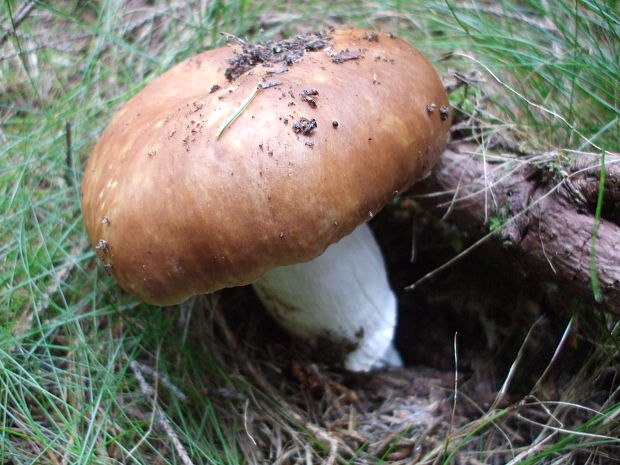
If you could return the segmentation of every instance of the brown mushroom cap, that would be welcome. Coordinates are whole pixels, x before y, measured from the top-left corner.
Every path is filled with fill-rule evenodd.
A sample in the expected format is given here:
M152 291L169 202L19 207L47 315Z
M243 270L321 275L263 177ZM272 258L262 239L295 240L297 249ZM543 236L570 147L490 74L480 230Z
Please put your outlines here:
M307 52L282 74L267 73L280 69L277 64L269 68L260 65L229 82L224 75L230 57L239 52L239 46L210 50L180 63L148 84L117 113L96 145L84 173L82 206L87 233L106 267L123 288L146 302L163 305L181 302L192 295L253 282L270 268L310 260L378 212L391 198L428 173L446 144L450 118L446 118L447 96L438 75L421 53L394 36L365 30L332 31L326 48ZM216 132L265 81L279 81L279 85L262 89L218 139ZM293 125L303 117L316 120L317 127L307 134L296 132ZM300 96L307 90L317 90L316 107Z

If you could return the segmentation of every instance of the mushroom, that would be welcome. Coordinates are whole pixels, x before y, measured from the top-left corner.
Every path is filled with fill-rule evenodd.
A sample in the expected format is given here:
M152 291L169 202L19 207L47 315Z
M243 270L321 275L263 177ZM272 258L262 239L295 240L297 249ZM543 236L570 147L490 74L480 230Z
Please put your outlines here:
M84 170L82 206L86 231L106 269L126 291L147 302L160 306L180 303L191 296L252 283L265 306L281 325L314 345L328 339L347 350L344 366L352 371L365 371L383 364L399 365L399 357L392 344L397 304L389 285L381 252L366 224L388 201L427 174L447 143L450 116L426 110L431 105L449 109L448 97L436 72L420 52L395 36L353 28L254 45L245 42L200 53L157 77L121 108L100 137Z

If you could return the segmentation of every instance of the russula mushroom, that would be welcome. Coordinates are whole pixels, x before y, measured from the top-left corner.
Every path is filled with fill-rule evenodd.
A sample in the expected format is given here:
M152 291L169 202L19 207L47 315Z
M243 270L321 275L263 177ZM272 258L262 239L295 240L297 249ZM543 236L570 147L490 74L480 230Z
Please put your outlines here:
M348 349L344 367L359 372L384 364L400 363L392 344L397 304L388 282L381 253L366 224L397 192L402 192L429 171L446 144L450 121L448 97L436 72L419 51L389 34L360 30L341 30L254 45L243 43L207 51L178 64L148 84L118 112L100 138L84 171L82 206L86 230L105 267L124 289L146 302L162 306L178 303L194 295L252 283L265 306L283 326L312 343L328 338Z

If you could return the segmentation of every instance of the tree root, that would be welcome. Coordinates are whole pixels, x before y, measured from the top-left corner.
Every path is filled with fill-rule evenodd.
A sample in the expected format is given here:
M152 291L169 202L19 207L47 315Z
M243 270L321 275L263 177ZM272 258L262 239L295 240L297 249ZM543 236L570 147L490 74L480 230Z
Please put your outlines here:
M592 244L595 221L594 213L599 190L599 179L601 172L600 156L595 154L579 154L571 164L561 163L549 164L549 157L533 157L526 162L523 157L503 158L502 163L494 163L493 159L481 159L476 146L460 143L451 145L444 153L432 174L416 191L437 193L416 196L423 206L441 211L445 219L476 238L483 237L493 231L489 239L500 244L507 253L508 259L516 260L527 274L558 283L572 293L594 304L602 310L620 317L620 154L607 154L605 168L604 203L594 250ZM601 297L600 302L594 302L593 279L598 279ZM543 160L546 164L544 170L535 164Z

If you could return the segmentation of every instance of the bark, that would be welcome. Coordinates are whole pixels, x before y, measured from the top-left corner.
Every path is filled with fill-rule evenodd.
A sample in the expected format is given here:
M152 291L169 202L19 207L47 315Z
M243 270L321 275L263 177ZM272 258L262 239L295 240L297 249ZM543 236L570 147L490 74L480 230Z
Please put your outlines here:
M620 155L607 153L603 211L599 226L595 250L595 261L602 299L595 303L590 269L595 207L599 190L600 156L595 154L578 156L569 168L557 165L555 169L542 169L515 156L513 161L495 163L475 155L475 147L456 143L446 150L432 174L420 187L425 192L437 192L421 196L421 204L441 211L445 219L478 238L485 236L494 227L496 232L488 239L497 242L506 250L508 259L518 260L526 272L542 279L555 281L569 291L591 302L601 309L620 317Z

